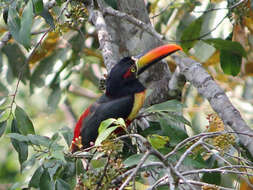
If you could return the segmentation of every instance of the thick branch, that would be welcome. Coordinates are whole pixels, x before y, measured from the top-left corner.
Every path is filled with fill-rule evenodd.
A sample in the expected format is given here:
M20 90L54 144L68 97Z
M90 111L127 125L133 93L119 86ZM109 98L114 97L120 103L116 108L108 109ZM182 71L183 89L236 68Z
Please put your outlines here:
M201 64L191 59L184 56L173 55L177 65L179 66L181 72L189 82L193 84L201 95L208 100L210 104L214 111L216 111L220 118L223 120L224 124L228 125L238 134L241 144L248 149L253 157L253 142L252 138L253 132L252 130L246 123L242 118L239 111L234 107L224 92L207 72L202 68ZM241 133L249 134L247 135L239 134Z
M91 16L91 19L97 31L99 43L100 43L100 49L101 49L104 60L104 62L106 67L109 72L112 67L112 66L116 64L118 60L117 53L117 47L113 42L111 35L108 31L106 22L105 21L102 12L98 10L93 10L92 7L89 7L89 12Z

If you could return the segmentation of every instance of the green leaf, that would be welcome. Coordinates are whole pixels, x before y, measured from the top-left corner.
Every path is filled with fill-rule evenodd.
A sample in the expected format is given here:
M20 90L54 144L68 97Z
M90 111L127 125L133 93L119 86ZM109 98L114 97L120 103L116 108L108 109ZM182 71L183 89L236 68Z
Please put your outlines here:
M18 133L8 133L8 136L11 138L21 142L28 142L29 141L27 137Z
M221 173L219 172L206 172L208 173L204 173L202 177L202 181L207 183L217 185L221 185ZM214 165L212 168L217 168L218 166L217 160L215 160Z
M33 154L30 159L29 159L22 163L21 167L21 171L25 171L23 170L27 169L29 170L32 166L34 166L37 159L36 158L36 154Z
M33 1L29 0L25 7L24 8L22 15L22 17L20 18L16 9L17 8L11 7L9 7L8 19L8 23L9 29L11 33L15 40L21 44L27 49L30 47L31 37L31 31L33 15L33 9L32 2Z
M115 9L117 9L117 0L104 0L108 5Z
M34 145L48 147L50 146L50 138L49 138L45 136L36 135L28 134L27 137L32 144Z
M58 151L53 151L52 153L52 157L53 157L64 162L65 164L66 162L63 151L61 150L56 150Z
M57 86L53 88L48 98L48 102L47 102L49 107L53 110L55 110L56 109L61 98L61 90L58 84Z
M157 149L164 148L166 145L167 144L169 143L169 137L165 136L162 136L155 134L151 135L148 136L148 141L149 141L153 148Z
M51 179L55 179L55 178L57 175L57 173L61 168L63 164L61 160L58 160L52 159L48 161L52 163L52 164L51 166L47 168L49 174L51 178Z
M103 121L100 125L98 130L98 134L101 134L102 133L116 121L117 120L113 118L109 118L109 119Z
M7 121L4 121L0 123L0 137L4 134L7 123Z
M0 82L0 93L1 91L0 96L0 101L2 98L2 96L7 96L9 92L8 91L7 87L3 84ZM0 69L1 70L1 67ZM0 72L1 74L1 71Z
M35 14L39 14L43 11L44 7L43 2L42 0L32 0L33 4L33 6Z
M68 146L69 148L72 142L73 136L73 129L72 131L69 127L65 127L59 131L61 132L61 133L64 138L64 139L66 142Z
M223 50L231 52L231 53L239 55L245 57L247 56L247 54L245 50L239 42L229 41L230 40L225 40L218 38L213 38L215 39L210 39L202 40L205 42L213 46L217 49L219 50Z
M105 166L107 161L107 158L101 158L99 159L95 159L91 160L91 164L93 168L98 169L96 168L101 168Z
M43 167L41 166L39 166L34 173L32 177L29 182L29 187L32 188L30 187L38 188L39 186L41 177L44 171Z
M242 56L235 54L232 53L232 52L224 50L221 50L220 53L220 61L221 67L224 73L230 75L234 76L238 75L241 69L242 57Z
M246 51L245 50L240 43L227 40L219 39L221 38L218 38L214 39L208 39L203 41L213 46L220 51L220 63L224 73L235 76L240 72L242 60L242 57L246 57L247 55Z
M168 136L170 139L170 144L173 146L177 144L188 137L187 133L182 129L178 126L177 125L176 123L172 122L167 118L161 118L159 119L162 130L162 134L165 136Z
M10 99L12 98L7 97L3 97L5 98L0 99L0 110L4 110L5 109L10 105L12 100Z
M43 11L38 14L42 17L43 17L47 24L53 29L55 28L54 20L51 14L48 9L44 7Z
M22 72L22 76L21 78L22 82L23 82L30 77L30 73L28 64L26 64L26 58L23 52L19 46L15 43L10 44L10 43L6 45L5 45L2 50L6 55L8 59L8 65L9 63L8 72L10 76L10 74L12 75L17 78L18 78L21 72ZM10 82L8 78L7 77L8 82Z
M18 106L16 106L15 115L18 125L18 127L21 133L25 135L30 134L35 134L34 128L32 123L28 116L22 108Z
M0 122L4 122L5 121L9 118L11 111L10 109L5 109L4 111L0 113Z
M44 190L44 189L47 190L53 190L53 182L52 182L49 174L47 170L45 168L44 171L40 179L39 186L41 190L43 189Z
M20 164L21 166L23 162L27 160L28 154L28 146L26 142L21 142L15 139L11 138L11 141L14 148L18 153L18 155ZM20 133L17 126L17 122L14 118L12 121L11 130L12 133Z
M200 17L193 22L183 31L181 39L181 45L183 49L186 53L192 48L197 41L200 36L201 29L203 20L203 17Z
M128 167L131 167L137 165L143 156L145 154L140 153L142 154L136 154L132 155L125 160L124 159L123 163L126 168ZM150 155L144 163L145 164L147 164L151 162L156 162L160 160L155 156L151 155Z
M55 190L71 190L71 189L70 185L63 180L61 179L57 179L56 182L55 188L56 186Z
M182 112L182 110L185 106L180 102L176 100L171 100L158 104L156 104L147 108L145 111L150 112L160 112L164 111L169 112Z
M105 130L101 133L99 134L95 142L95 146L97 146L101 145L101 144L112 132L116 130L119 126L113 126L115 127L110 127Z
M168 113L163 115L166 117L167 116L169 120L173 121L174 122L180 123L190 126L192 126L190 122L181 115L176 114L173 112L168 112Z

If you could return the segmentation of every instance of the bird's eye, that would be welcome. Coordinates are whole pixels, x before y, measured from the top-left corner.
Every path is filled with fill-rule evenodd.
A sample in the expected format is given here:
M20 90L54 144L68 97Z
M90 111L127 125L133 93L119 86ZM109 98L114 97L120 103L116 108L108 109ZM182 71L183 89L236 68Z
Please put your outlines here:
M132 67L131 67L130 71L133 73L135 73L137 70L135 66L134 66Z

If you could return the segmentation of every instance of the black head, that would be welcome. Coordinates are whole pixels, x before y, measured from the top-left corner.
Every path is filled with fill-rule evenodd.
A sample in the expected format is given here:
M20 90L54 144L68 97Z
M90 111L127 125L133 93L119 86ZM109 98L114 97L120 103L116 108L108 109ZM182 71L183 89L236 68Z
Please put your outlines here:
M113 97L120 97L144 91L145 87L141 84L137 78L138 75L142 73L148 68L158 62L165 57L177 51L183 49L179 46L174 44L168 44L156 48L151 50L145 54L141 56L136 58L128 57L123 58L122 60L113 67L106 80L106 95Z
M111 70L106 80L106 95L113 97L121 97L132 94L140 92L146 89L145 88L142 84L141 84L137 78L137 74L136 61L130 57L125 57L116 64Z

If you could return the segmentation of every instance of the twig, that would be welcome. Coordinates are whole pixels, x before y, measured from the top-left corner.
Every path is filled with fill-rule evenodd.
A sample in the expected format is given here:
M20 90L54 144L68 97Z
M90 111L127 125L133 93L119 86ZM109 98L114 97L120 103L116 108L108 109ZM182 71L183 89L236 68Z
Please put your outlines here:
M133 171L128 177L124 183L120 186L119 190L124 190L124 189L135 175L136 175L138 171L144 163L151 153L149 150L147 150L141 159L138 164Z
M107 160L107 162L104 168L102 176L101 175L100 179L97 184L96 190L99 190L102 183L104 176L105 178L107 167L109 166L110 160L110 155Z
M204 186L209 186L218 188L220 190L233 190L235 189L229 188L228 188L220 186L214 185L207 183L197 181L191 180L187 180L187 182L193 184L193 185ZM181 184L185 184L185 181L179 180L180 185Z
M35 52L36 50L39 46L45 37L52 29L51 28L47 28L49 29L45 30L45 32L40 39L36 44L32 51L28 57L26 61L26 65L27 64L29 63L31 58Z
M100 95L95 93L92 91L85 88L84 88L71 84L68 88L67 90L71 93L75 94L76 95L81 96L92 99L97 99Z
M163 36L157 32L155 30L152 25L144 23L144 22L126 13L115 10L114 9L110 7L107 7L102 11L106 14L110 14L108 15L116 16L120 18L126 19L126 20L142 29L147 32L153 36L161 42L163 41L164 37L165 36Z
M207 10L203 11L194 11L192 12L199 13L207 13L213 11L223 10L227 9L231 10L235 8L245 2L245 0L242 0L229 7L217 8L211 8Z
M171 6L175 3L176 0L174 0L172 1L158 13L151 17L149 18L153 19L158 16L160 15L165 11Z

